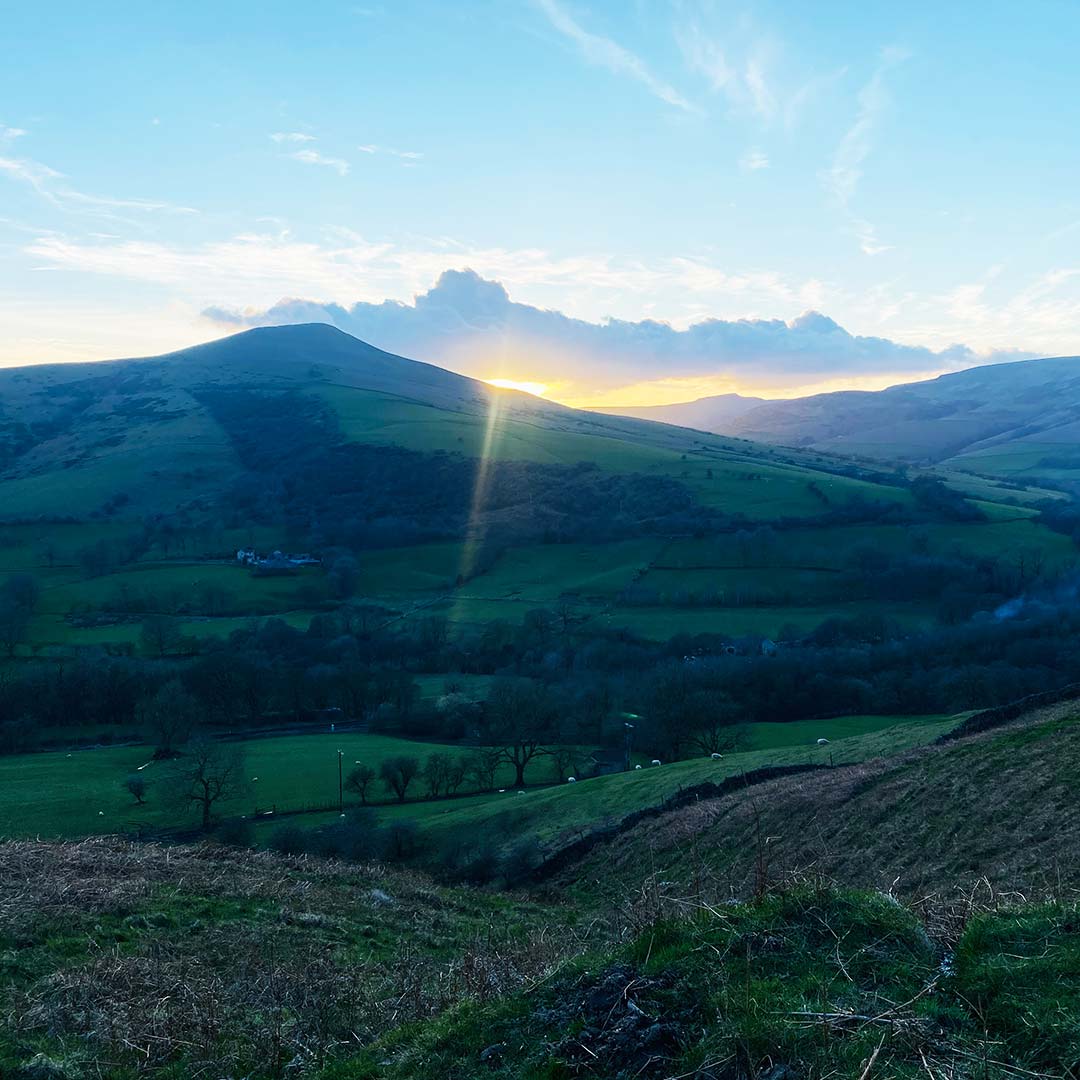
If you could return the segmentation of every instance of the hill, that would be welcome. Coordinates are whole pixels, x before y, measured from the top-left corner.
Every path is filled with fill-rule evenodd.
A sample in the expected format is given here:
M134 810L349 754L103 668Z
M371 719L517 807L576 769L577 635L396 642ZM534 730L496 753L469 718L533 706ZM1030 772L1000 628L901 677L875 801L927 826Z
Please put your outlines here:
M703 398L688 402L657 406L593 407L589 411L606 415L616 415L643 419L716 433L729 433L741 418L756 408L766 403L765 399L731 393Z
M301 627L335 602L325 573L310 568L292 578L257 578L224 563L241 547L362 552L355 591L386 608L388 618L420 607L461 627L513 619L573 594L578 619L663 640L679 631L778 636L785 627L804 633L833 616L853 618L883 612L879 603L840 577L853 550L872 539L866 528L925 523L930 550L994 551L1011 560L1021 551L1040 549L1045 566L1064 564L1073 548L993 490L979 491L980 509L921 504L901 476L812 451L785 450L642 420L571 409L388 354L321 323L257 329L162 357L0 370L0 572L32 572L41 583L41 599L27 643L35 647L136 644L143 614L178 616L186 637L230 634L244 617L277 615ZM736 540L736 534L774 525L792 531L790 542ZM927 619L926 608L903 603L890 612L907 625Z
M583 859L563 865L558 878L562 886L608 891L639 887L642 875L641 852L648 850L651 868L676 892L695 876L711 876L717 889L745 893L763 871L779 880L790 874L817 873L849 884L883 889L910 898L951 888L973 888L984 882L989 889L1028 895L1080 888L1080 820L1071 791L1071 776L1080 763L1076 735L1080 722L1080 701L1072 699L1033 709L1003 727L859 760L840 767L785 776L714 798L705 793L692 804L653 816L598 843Z
M945 464L966 471L1023 480L1074 480L1080 473L1075 447L1080 435L1080 357L1062 357L983 366L917 383L903 384L877 392L845 391L785 401L770 401L730 411L726 397L664 407L663 420L773 444L795 446L882 460L900 460L923 464Z

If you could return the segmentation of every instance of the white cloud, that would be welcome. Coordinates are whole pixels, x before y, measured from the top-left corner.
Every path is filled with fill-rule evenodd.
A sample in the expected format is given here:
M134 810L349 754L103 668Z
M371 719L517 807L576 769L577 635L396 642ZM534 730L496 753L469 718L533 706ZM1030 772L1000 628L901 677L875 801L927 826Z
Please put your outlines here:
M0 141L12 141L17 138L24 137L27 133L25 129L10 127L0 123Z
M661 321L580 320L552 310L512 301L503 285L467 270L443 272L434 287L416 295L412 303L360 301L349 306L298 299L281 301L266 310L238 311L213 305L204 314L219 325L236 328L306 322L327 322L390 351L435 362L477 377L534 378L558 386L561 399L613 402L625 393L640 401L654 393L671 401L739 387L776 392L792 386L859 385L930 375L974 365L987 359L960 345L936 351L879 338L854 336L831 319L812 310L792 319L703 319L681 330ZM1015 354L998 355L994 359L1016 359Z
M116 218L114 211L138 211L143 213L196 214L197 210L163 201L135 198L124 198L96 195L80 191L67 184L64 174L42 163L26 158L0 157L0 172L15 180L28 185L40 196L58 209L68 212L81 212Z
M840 207L846 209L854 196L862 178L864 164L872 149L874 133L881 115L890 101L885 82L885 75L909 56L904 50L890 47L882 51L878 65L869 81L858 91L858 108L855 120L845 133L836 149L831 166L822 177L826 189Z
M605 68L615 74L627 75L642 84L656 97L667 104L689 112L699 111L671 86L653 74L641 58L609 38L586 31L556 0L534 0L535 5L547 18L553 28L576 45L588 63Z
M414 151L403 151L390 147L386 147L374 144L362 144L356 148L365 154L374 155L388 155L402 159L406 162L410 162L414 163L420 160L424 157L423 153Z
M334 169L341 177L348 174L350 167L348 162L342 159L324 155L314 150L306 149L293 152L289 156L293 159L302 163L322 166Z
M765 169L771 165L768 156L758 148L754 148L747 151L742 157L739 162L740 167L745 171L755 171Z
M315 141L315 137L306 133L298 132L275 132L268 137L277 144L294 143L305 143Z
M875 226L865 220L853 219L853 225L859 241L861 251L866 255L873 256L893 250L893 245L887 244L879 240Z

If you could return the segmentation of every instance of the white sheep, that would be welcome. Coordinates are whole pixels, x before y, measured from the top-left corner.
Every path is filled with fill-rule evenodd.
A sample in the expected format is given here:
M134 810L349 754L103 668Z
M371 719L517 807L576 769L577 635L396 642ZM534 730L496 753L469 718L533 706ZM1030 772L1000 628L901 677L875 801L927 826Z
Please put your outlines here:
M653 766L659 766L663 763L658 759L652 759L651 764Z
M572 776L567 778L567 783L576 783L576 778Z
M830 744L830 740L826 738L819 738L817 741L817 745L821 746Z
M714 752L710 755L712 760L722 760L722 755L718 753Z
M634 766L635 770L639 770L643 768L642 767L640 764L637 764Z

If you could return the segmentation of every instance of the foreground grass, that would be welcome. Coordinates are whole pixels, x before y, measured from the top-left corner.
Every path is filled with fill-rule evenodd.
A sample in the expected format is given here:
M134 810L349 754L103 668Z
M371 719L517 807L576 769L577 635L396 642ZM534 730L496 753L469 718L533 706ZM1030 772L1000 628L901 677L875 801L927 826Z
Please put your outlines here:
M968 903L947 910L929 925L888 896L810 883L773 891L743 904L667 891L653 880L615 912L550 905L475 890L437 888L418 874L209 848L167 848L102 839L75 844L0 844L0 1074L13 1080L244 1076L252 1080L471 1080L478 1076L559 1080L576 1076L745 1080L749 1078L873 1077L978 1080L1072 1076L1080 1058L1080 912L1065 902L973 911Z

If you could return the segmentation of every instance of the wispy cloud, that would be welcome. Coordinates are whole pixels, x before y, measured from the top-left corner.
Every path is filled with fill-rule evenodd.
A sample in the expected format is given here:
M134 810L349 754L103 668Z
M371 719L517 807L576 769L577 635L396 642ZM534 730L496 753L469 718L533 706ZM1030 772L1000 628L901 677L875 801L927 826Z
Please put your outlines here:
M293 159L303 163L327 167L336 170L341 177L347 175L350 169L349 163L342 159L324 155L317 151L308 149L293 152L289 156Z
M304 143L315 141L315 136L300 132L274 132L268 138L279 144L289 144Z
M878 65L869 81L862 87L857 96L858 107L855 119L842 138L834 154L831 166L823 175L823 182L828 192L840 206L846 209L856 192L863 175L864 164L873 147L873 139L880 117L891 102L885 81L889 71L908 58L909 54L903 49L890 47L883 50Z
M764 152L757 148L751 148L740 158L739 167L745 171L755 171L765 169L769 167L770 161L768 157Z
M414 163L423 159L424 153L413 151L402 151L391 147L387 147L374 144L362 144L356 148L367 155L387 155L401 159L407 163Z
M893 245L883 243L878 239L876 227L869 222L861 219L853 219L853 225L860 244L860 248L864 254L872 256L884 253L893 249Z
M771 38L764 36L732 43L726 43L692 19L676 26L675 38L689 71L705 80L712 93L724 95L733 109L754 117L767 126L789 107L787 95L770 71L776 66L775 56L778 47Z
M33 159L0 156L0 173L29 186L43 199L60 210L68 212L83 212L115 217L114 211L136 211L144 213L197 214L198 210L159 200L102 196L81 191L71 186L61 172Z
M645 86L651 94L667 104L688 112L700 111L675 89L654 74L639 56L607 37L586 30L555 0L534 0L535 5L547 18L553 28L577 46L587 62L605 68L613 73L628 76Z
M8 126L0 123L0 141L11 141L15 139L27 135L27 130Z
M821 176L824 188L834 202L849 218L862 252L870 257L892 250L893 246L881 242L872 223L852 213L851 205L863 176L865 163L873 149L874 137L881 117L891 102L885 80L889 71L905 61L910 55L905 49L888 47L881 52L878 64L871 77L858 92L856 118L842 137L834 153L831 165Z

